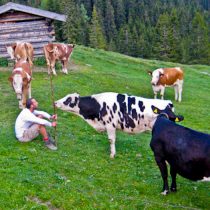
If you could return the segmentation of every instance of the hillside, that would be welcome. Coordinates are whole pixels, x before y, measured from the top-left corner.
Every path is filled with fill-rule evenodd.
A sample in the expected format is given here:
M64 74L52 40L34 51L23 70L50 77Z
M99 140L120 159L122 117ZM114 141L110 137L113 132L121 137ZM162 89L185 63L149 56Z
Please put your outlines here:
M162 180L149 145L151 137L151 132L134 135L129 135L118 131L116 144L117 156L113 161L109 157L109 144L106 133L98 133L80 118L69 113L58 110L58 124L57 128L58 146L58 151L49 151L44 145L40 137L34 141L24 144L19 143L14 137L14 122L19 112L17 99L7 79L13 67L0 68L0 162L1 166L0 171L1 198L0 209L107 209L210 209L209 196L210 183L192 182L181 177L177 176L178 192L172 193L165 197L160 194L162 187ZM64 75L58 70L58 76L53 78L55 98L59 99L69 93L76 92L83 96L108 91L130 94L150 98L154 97L150 83L150 77L146 70L153 70L160 67L167 67L180 66L184 69L185 77L183 92L183 101L179 103L174 101L174 92L171 88L166 89L165 98L174 102L176 113L184 115L185 120L180 124L201 131L210 133L210 119L209 108L210 100L209 93L210 67L203 65L183 65L176 63L163 62L152 60L137 59L116 53L77 46L72 56L68 75ZM52 113L53 109L51 100L50 83L45 67L35 66L32 84L32 96L38 100L40 109ZM53 135L54 130L49 129Z

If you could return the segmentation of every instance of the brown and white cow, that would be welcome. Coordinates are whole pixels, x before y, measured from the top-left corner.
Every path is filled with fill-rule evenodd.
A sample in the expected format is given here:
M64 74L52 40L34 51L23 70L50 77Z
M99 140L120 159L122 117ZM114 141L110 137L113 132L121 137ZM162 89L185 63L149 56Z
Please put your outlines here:
M10 55L11 59L15 59L16 63L17 62L22 59L23 60L28 61L31 67L32 67L33 63L33 58L34 50L32 44L31 44L27 42L17 42L15 43L10 46L6 46L8 54Z
M182 90L184 78L184 74L182 69L180 67L177 67L173 68L160 68L153 71L154 72L148 71L148 72L152 77L152 78L151 82L154 94L154 98L157 98L157 94L160 90L160 93L161 99L165 99L164 98L165 87L169 86L174 87L175 93L175 100L181 102L182 98Z
M63 73L68 74L67 67L68 61L72 53L73 49L75 45L71 44L54 43L50 43L46 45L45 44L44 49L45 56L47 63L48 69L48 73L49 75L52 69L53 74L56 75L55 66L56 61L59 60L61 61L62 65L62 69Z
M22 59L15 64L12 74L8 79L10 81L13 88L19 101L19 108L24 108L26 104L27 97L31 98L31 81L32 73L30 65L28 62Z

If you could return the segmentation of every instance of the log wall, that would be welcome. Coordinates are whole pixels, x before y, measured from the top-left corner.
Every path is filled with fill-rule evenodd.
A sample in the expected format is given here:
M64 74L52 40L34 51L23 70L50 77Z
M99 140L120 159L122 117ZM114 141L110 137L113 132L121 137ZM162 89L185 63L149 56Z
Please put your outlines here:
M50 42L55 41L55 33L53 24L51 20L44 17L42 17L26 13L15 11L11 12L8 12L0 15L0 57L6 58L10 58L6 50L6 46L16 42L17 41L22 41L29 42L33 45L34 49L34 57L38 57L43 56L43 45L44 45Z

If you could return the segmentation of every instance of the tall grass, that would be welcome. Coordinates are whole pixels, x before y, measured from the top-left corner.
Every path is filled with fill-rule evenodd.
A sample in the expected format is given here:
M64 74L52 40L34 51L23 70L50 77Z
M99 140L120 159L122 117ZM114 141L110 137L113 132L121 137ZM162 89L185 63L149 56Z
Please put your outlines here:
M172 193L165 197L160 194L162 187L162 180L149 145L151 136L150 132L134 135L129 135L118 131L116 144L117 156L113 161L109 157L109 144L106 133L98 133L80 118L69 113L58 110L58 125L57 129L58 143L58 151L51 151L46 148L40 137L31 142L23 144L16 140L14 134L14 122L19 112L18 105L15 95L7 79L11 72L11 67L7 68L3 67L0 73L0 178L0 209L153 209L210 209L210 183L193 182L178 176L178 193ZM181 124L197 130L210 133L210 118L209 109L210 99L209 95L210 89L210 66L196 65L185 65L133 58L119 54L77 46L74 51L69 68L69 75L64 75L58 71L58 76L53 78L55 98L59 99L69 93L77 92L81 95L87 95L110 91L124 93L151 98L153 95L147 70L153 70L159 67L180 66L184 69L185 77L182 103L174 102L176 113L184 115L185 119ZM34 66L32 89L32 95L38 100L40 109L52 113L53 109L52 105L49 78L46 72L41 71L43 67ZM165 98L174 101L174 90L167 88ZM52 134L53 129L49 129Z

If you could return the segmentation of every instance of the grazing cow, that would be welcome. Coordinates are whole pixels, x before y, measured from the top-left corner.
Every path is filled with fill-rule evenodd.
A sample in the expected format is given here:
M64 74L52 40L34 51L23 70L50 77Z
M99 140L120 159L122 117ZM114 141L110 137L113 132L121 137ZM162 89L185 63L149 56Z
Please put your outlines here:
M22 59L23 60L28 61L31 67L32 67L33 63L33 56L34 50L32 44L31 44L27 42L17 42L11 45L12 46L7 46L7 51L11 58L11 59L15 59L16 63L17 62Z
M195 181L204 179L202 180L210 181L210 135L193 130L180 125L178 125L173 122L175 118L170 116L171 114L170 110L166 110L162 111L156 109L156 113L160 113L156 120L152 130L152 137L150 145L154 153L155 159L158 166L160 170L163 181L163 190L162 194L164 195L168 194L169 190L168 181L167 179L168 175L166 160L170 166L170 173L172 178L171 191L173 192L177 190L176 183L176 175L178 174L188 179Z
M108 92L104 93L83 97L76 93L70 94L59 100L55 102L55 106L60 109L66 111L71 112L81 117L91 126L98 131L107 131L109 141L110 141L111 152L110 157L114 158L116 151L115 147L116 133L116 129L119 129L125 132L132 133L139 133L148 130L152 129L153 122L157 115L152 110L152 105L156 106L160 109L164 109L168 105L173 106L172 102L168 100L150 99L146 99L141 97L131 96L126 95L128 94L123 94Z
M30 66L28 62L24 60L19 60L15 65L14 69L11 76L8 78L16 94L17 98L19 101L19 108L24 108L26 104L27 97L28 95L30 99L31 97L31 82L32 72Z
M154 72L148 71L148 72L152 77L152 78L151 82L154 94L154 98L157 98L157 94L160 90L161 99L165 99L164 98L165 87L170 86L174 87L175 93L175 100L181 102L182 98L182 90L184 74L182 69L178 67L174 67L176 68L160 68L153 71Z
M73 49L75 45L71 44L52 43L51 43L50 43L46 45L45 44L44 49L45 56L47 63L48 69L48 73L49 75L52 69L53 74L56 75L55 66L56 61L59 60L61 61L62 65L62 69L63 73L68 74L67 67L68 61L72 53Z

